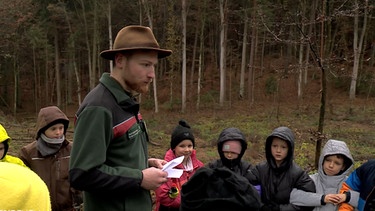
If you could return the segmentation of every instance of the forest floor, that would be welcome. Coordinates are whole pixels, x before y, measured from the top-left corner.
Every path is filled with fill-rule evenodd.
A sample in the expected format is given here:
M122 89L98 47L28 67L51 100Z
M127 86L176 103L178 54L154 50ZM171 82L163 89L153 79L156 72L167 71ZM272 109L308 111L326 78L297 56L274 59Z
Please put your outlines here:
M198 109L189 107L183 114L178 108L169 109L162 106L157 114L151 109L141 109L143 117L146 121L150 137L149 152L150 157L163 158L170 145L170 134L180 119L185 119L191 126L196 138L196 147L198 158L206 163L218 158L216 146L216 141L219 134L225 127L237 127L243 131L248 141L248 149L243 158L254 164L264 160L264 141L274 128L284 125L290 127L296 134L295 155L296 162L308 171L314 171L315 152L320 108L320 98L316 97L299 101L293 100L285 100L278 102L259 101L251 104L245 101L237 101L233 103L226 102L224 107L215 105ZM334 97L328 97L324 121L323 140L322 147L327 139L336 139L345 141L348 145L356 162L356 166L370 158L374 158L375 152L375 98L366 99L358 97L354 100L349 100L347 96L333 94ZM35 123L37 115L33 112L24 111L15 117L4 113L0 115L0 121L4 126L12 140L9 153L16 156L22 146L33 141L35 132ZM67 135L68 140L73 141L73 130L74 114L79 106L70 106L64 110L71 120Z

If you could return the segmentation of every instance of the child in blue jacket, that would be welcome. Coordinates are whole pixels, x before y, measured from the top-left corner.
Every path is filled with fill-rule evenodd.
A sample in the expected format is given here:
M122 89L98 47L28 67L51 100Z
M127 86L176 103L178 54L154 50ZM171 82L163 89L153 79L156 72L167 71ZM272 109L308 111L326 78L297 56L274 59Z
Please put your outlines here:
M350 174L347 180L343 184L340 193L345 193L351 190L359 192L360 196L359 197L357 210L362 211L375 211L375 159L372 159L363 164ZM339 206L339 211L351 211L355 209L348 204L344 203Z

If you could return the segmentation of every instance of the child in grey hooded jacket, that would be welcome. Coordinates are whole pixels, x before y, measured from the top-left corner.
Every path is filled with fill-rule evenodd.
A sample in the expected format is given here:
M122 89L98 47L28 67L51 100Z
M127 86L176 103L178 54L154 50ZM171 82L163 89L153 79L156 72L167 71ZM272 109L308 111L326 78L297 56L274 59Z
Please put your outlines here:
M320 156L319 161L318 172L309 176L315 181L316 193L306 192L301 190L295 189L291 192L290 203L301 206L315 206L314 211L334 211L338 209L337 205L344 202L356 206L359 197L357 192L353 191L348 192L345 194L339 194L339 192L341 185L345 180L353 167L354 161L349 149L344 141L329 139L325 145Z

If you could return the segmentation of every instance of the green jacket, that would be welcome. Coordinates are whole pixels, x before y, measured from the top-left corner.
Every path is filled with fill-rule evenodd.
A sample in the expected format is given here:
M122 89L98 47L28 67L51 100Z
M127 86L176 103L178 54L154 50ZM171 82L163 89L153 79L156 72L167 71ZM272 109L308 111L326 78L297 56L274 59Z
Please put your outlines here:
M84 191L84 209L89 211L96 210L120 210L127 211L138 210L143 211L152 209L152 203L150 191L146 190L141 187L142 175L142 170L148 167L148 153L147 146L148 138L146 128L139 111L139 104L126 93L119 83L110 77L108 73L104 73L101 78L99 83L85 98L76 114L75 128L73 142L73 147L71 155L69 172L71 185L76 189Z

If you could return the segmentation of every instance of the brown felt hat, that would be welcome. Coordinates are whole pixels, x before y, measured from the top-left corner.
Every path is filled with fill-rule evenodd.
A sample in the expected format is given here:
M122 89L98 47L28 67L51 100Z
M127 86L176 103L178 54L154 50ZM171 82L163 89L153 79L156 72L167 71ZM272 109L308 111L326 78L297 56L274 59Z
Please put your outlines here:
M158 58L163 58L171 55L172 51L165 49L161 49L152 31L149 27L134 25L130 25L132 26L127 26L121 29L118 33L116 37L114 42L113 49L101 51L100 55L104 58L110 60L114 60L115 54L122 51L137 50L142 50L140 49L149 50L154 50L158 52Z

